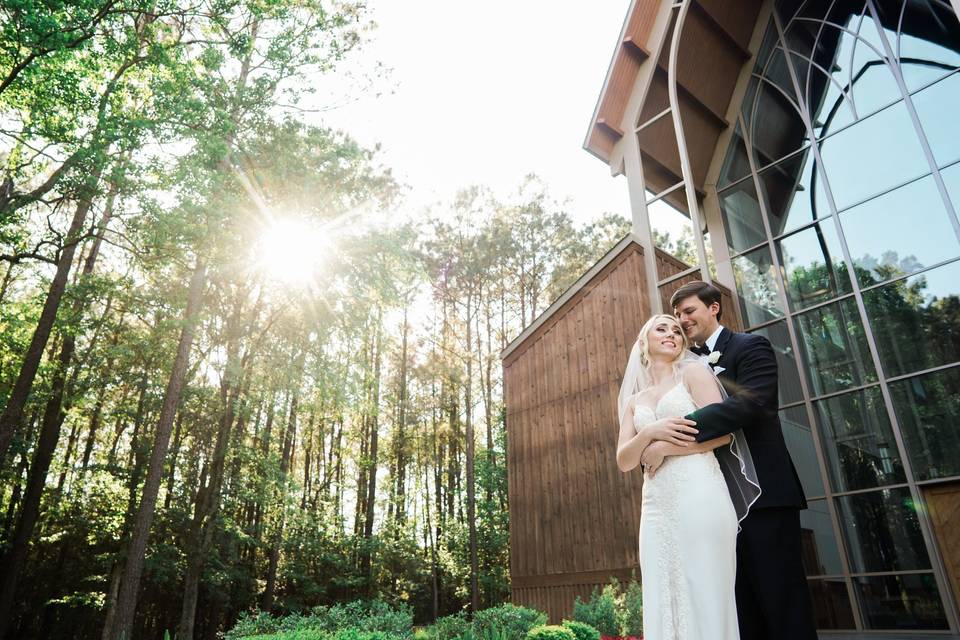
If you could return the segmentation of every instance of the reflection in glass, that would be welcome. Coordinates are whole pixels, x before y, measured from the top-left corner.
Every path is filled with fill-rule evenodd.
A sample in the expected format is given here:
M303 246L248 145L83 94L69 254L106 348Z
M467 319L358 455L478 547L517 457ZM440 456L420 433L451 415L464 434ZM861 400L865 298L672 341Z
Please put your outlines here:
M794 309L800 309L852 292L848 275L833 220L827 220L777 242L789 302Z
M950 363L960 359L960 262L954 262L935 269L877 288L863 292L864 300L886 376L893 377Z
M764 327L751 332L766 337L770 342L774 350L777 362L779 385L779 402L780 406L803 400L797 360L791 344L786 322L782 321Z
M960 368L952 368L895 382L889 386L898 421L901 427L907 451L917 480L933 479L960 474Z
M790 230L831 214L820 177L814 170L815 164L814 157L809 148L760 172L760 180L765 193L770 224L773 235L777 236Z
M873 199L840 214L840 220L860 286L867 286L920 270L925 267L960 255L960 245L944 206L943 201L932 177L928 176Z
M852 572L859 573L890 571L923 570L931 567L919 525L916 509L908 488L902 487L840 497L836 499Z
M807 576L824 575L833 575L843 573L837 544L825 499L808 501L808 509L800 511L801 529L801 538L803 553L803 562L805 570Z
M808 587L810 592L815 618L816 629L854 629L855 625L852 609L846 587L846 581L842 578L830 578L826 579L808 579Z
M885 0L876 3L879 17L895 57L899 62L907 88L911 91L932 81L953 69L960 67L960 32L956 27L956 18L947 3L937 0L910 0L906 2Z
M957 125L956 116L956 106L960 100L960 74L954 74L914 95L912 99L925 134L938 166L942 167L960 158L960 129Z
M929 173L930 169L911 120L905 106L900 102L826 139L821 142L821 156L828 175L836 207L841 210L914 177L918 177Z
M804 350L804 360L807 364L805 369L814 395L817 396L873 382L877 380L867 345L864 328L853 298L848 298L795 316L801 345Z
M855 591L860 602L865 624L870 629L947 629L948 625L935 579L932 573L919 574L876 576L865 576L853 578Z
M811 431L805 408L801 405L781 410L779 414L783 434L786 445L794 464L801 482L805 495L809 497L826 495L821 478Z
M738 124L731 138L730 143L718 181L718 190L750 174L750 168L745 145L742 135L740 125Z
M732 263L741 305L741 316L749 327L783 316L783 311L777 291L774 276L775 271L767 247L761 248L733 259Z
M836 491L849 491L905 482L905 475L879 386L872 387L815 402L832 487Z
M719 192L719 201L729 248L732 253L736 253L758 245L766 240L759 204L753 179L748 179L725 191Z

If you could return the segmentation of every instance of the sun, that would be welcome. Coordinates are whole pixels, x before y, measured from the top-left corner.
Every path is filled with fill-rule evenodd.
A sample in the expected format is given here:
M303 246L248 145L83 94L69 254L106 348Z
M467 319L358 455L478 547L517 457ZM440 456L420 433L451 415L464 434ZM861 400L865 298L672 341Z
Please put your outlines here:
M302 218L289 216L274 218L265 229L255 245L255 258L260 270L271 279L292 287L302 287L313 281L329 248L329 244L319 229Z

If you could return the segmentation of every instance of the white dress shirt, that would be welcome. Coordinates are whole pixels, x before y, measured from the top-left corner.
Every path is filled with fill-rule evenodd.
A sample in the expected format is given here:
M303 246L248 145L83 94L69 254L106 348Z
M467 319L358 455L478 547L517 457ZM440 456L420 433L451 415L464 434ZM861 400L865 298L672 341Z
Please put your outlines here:
M705 345L711 353L715 350L715 346L723 329L724 329L723 325L719 325L712 335L706 340Z

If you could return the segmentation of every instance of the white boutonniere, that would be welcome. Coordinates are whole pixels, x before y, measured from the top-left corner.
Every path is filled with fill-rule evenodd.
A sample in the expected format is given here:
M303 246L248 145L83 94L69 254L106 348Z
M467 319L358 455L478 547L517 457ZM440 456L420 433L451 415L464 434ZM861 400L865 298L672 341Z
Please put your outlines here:
M707 362L711 365L715 365L719 360L722 355L722 352L716 351L712 351L706 356Z

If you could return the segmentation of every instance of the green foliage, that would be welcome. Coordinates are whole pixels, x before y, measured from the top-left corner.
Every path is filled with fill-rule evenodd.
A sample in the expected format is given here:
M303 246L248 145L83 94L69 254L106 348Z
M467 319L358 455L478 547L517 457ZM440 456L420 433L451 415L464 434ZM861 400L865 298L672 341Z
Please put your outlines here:
M600 590L594 588L588 601L584 602L577 596L574 603L573 619L577 621L583 622L595 628L603 635L615 636L620 634L620 624L618 618L618 596L616 582L614 581Z
M546 614L537 610L515 605L510 602L499 606L478 611L474 616L473 627L481 639L486 640L486 633L493 631L501 632L506 640L521 640L533 627L546 624L548 618Z
M561 625L541 625L531 629L526 636L526 640L577 640L577 637L571 629Z
M273 633L288 632L315 631L331 637L337 636L337 640L409 640L412 635L412 616L407 605L395 607L379 599L354 601L347 603L316 607L308 614L293 613L282 617L274 617L264 612L255 611L242 614L236 625L223 636L226 640Z
M623 595L623 604L621 620L622 635L638 637L642 635L643 621L643 611L642 586L635 579L631 579Z
M576 637L576 640L600 640L600 632L595 628L587 623L574 620L563 620L562 625L572 631Z
M463 613L458 613L440 617L428 628L433 640L455 640L462 637L469 632L472 632L472 626Z

